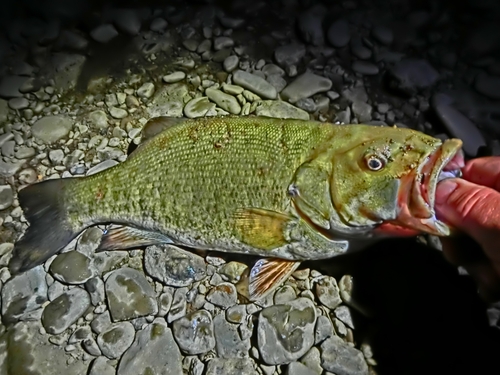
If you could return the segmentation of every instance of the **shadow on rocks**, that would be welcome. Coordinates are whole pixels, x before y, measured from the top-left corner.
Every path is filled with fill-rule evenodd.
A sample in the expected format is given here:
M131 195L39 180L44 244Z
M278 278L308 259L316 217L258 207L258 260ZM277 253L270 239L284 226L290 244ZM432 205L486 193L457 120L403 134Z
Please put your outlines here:
M304 265L338 278L345 274L353 275L353 300L369 313L365 316L353 313L355 328L355 338L358 343L365 341L371 344L374 358L377 362L376 370L379 375L396 374L490 374L498 367L497 357L500 350L500 331L489 326L486 311L486 306L477 295L475 285L467 276L460 276L455 268L446 262L440 252L408 239L383 241L364 251L335 258L328 262L310 262Z

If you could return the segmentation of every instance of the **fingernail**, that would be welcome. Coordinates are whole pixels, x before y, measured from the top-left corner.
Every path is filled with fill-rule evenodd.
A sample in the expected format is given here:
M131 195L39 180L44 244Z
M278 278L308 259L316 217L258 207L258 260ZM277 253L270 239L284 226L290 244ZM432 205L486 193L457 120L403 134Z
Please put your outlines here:
M441 205L445 204L448 197L453 191L455 191L458 185L456 181L453 179L447 179L438 183L437 185L435 197L435 205Z

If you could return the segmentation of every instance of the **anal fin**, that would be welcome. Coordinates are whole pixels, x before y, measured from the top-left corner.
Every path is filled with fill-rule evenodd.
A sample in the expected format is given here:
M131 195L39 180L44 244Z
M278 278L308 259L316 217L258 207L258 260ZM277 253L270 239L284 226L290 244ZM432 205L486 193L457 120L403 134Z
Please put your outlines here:
M248 279L248 297L251 302L263 298L273 291L289 278L288 277L297 269L301 262L284 260L282 259L261 259L255 263L255 264L251 270Z
M96 251L97 252L112 250L122 250L147 246L165 243L172 243L170 238L158 232L151 231L127 226L118 226L106 230L102 237L101 242Z

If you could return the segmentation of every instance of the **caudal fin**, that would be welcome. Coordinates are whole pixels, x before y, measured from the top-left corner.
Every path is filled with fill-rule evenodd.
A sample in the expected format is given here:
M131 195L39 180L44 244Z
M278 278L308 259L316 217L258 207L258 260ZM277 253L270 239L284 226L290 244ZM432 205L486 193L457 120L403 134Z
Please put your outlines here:
M78 235L80 231L75 231L68 222L62 197L65 184L71 179L58 179L50 180L31 185L19 191L18 196L19 201L29 225L24 235L15 245L9 267L11 274L18 274L39 265L61 250L74 238Z

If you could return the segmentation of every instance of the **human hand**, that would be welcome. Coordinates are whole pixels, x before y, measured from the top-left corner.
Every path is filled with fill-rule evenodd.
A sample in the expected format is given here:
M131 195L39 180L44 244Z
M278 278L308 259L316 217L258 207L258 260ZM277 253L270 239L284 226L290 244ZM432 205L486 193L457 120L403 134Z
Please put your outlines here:
M485 157L472 160L462 169L463 179L450 179L440 182L437 188L435 206L438 217L466 234L476 241L479 246L473 244L459 237L455 238L451 237L442 239L444 257L453 264L464 267L475 280L479 288L479 292L484 299L491 302L500 299L500 157Z

